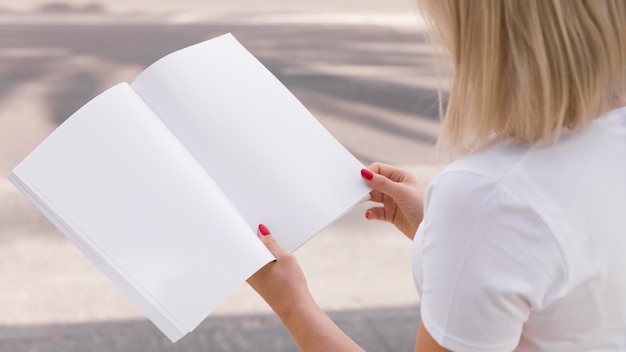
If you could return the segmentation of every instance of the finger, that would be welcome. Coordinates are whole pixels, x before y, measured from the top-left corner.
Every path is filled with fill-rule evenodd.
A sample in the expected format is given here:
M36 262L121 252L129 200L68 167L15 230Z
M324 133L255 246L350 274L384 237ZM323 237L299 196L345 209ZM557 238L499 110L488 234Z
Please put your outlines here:
M361 174L366 184L374 190L391 196L392 198L396 198L396 196L401 195L403 189L403 185L389 179L386 176L379 174L373 172L368 169L362 169ZM374 198L373 196L370 198Z
M270 252L275 256L273 257L279 258L286 254L290 253L280 245L275 238L264 224L260 224L258 227L258 235L261 240L266 246Z
M413 174L404 169L390 165L378 162L374 162L367 168L377 174L382 175L395 182L412 181L414 178Z
M379 191L375 190L372 190L370 193L370 197L369 201L378 203L382 203L384 199L384 194Z
M386 221L386 212L384 208L382 207L373 207L366 210L365 215L366 219L371 220L379 220Z

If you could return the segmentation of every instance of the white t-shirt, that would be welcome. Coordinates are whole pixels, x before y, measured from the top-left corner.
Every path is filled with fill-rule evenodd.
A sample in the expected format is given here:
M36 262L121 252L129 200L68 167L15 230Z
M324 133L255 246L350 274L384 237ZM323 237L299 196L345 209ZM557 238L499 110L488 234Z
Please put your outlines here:
M414 275L421 298L421 316L426 329L441 346L458 351L510 351L517 347L519 351L626 351L626 108L620 108L595 121L584 131L563 136L556 144L527 148L511 143L498 145L467 156L453 163L432 181L427 190L425 200L425 216L414 239Z

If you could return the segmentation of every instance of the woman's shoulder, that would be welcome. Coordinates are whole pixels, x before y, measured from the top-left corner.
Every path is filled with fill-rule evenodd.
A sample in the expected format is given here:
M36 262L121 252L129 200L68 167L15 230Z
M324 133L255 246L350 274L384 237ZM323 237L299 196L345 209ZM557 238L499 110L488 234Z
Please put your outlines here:
M621 107L610 111L600 117L584 129L576 131L564 130L557 140L548 140L529 146L509 140L502 140L494 139L485 146L462 157L451 163L442 173L462 174L467 173L500 179L513 176L517 173L539 169L543 172L547 172L558 175L566 168L571 170L610 161L606 157L613 158L616 164L623 160L626 147L626 107Z
M500 143L469 154L468 154L452 162L439 173L431 182L432 185L439 185L444 184L448 187L455 187L455 185L466 188L475 182L483 183L490 183L494 186L509 177L519 163L523 161L530 149L521 147L512 143Z

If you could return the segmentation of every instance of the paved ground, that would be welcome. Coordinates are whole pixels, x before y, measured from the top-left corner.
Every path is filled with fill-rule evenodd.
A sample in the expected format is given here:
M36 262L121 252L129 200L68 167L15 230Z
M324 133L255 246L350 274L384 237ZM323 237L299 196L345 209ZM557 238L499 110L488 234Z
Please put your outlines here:
M78 0L60 1L26 0L0 6L0 172L3 176L63 120L92 97L117 82L130 80L149 64L168 52L230 31L286 84L331 132L365 164L377 160L409 167L425 182L439 169L434 147L438 127L436 97L437 82L429 44L406 1L392 0L381 6L379 1L319 1L314 4L283 0L265 2L249 1L126 1L113 4ZM5 180L0 180L0 351L289 351L298 350L269 309L245 284L238 290L198 329L173 346L82 255ZM362 216L365 205L330 227L297 252L313 292L320 303L349 334L370 351L411 350L419 320L418 303L410 272L410 243L385 224L367 223Z
M60 13L90 13L94 12L122 14L134 13L167 15L172 14L219 14L232 13L237 14L248 13L261 14L292 13L355 14L376 14L385 13L402 14L413 11L413 0L387 0L383 2L376 0L319 0L311 1L277 0L260 1L254 0L179 0L175 1L163 0L138 0L116 1L80 0L21 0L23 1L6 2L0 5L0 10L15 13L51 12Z

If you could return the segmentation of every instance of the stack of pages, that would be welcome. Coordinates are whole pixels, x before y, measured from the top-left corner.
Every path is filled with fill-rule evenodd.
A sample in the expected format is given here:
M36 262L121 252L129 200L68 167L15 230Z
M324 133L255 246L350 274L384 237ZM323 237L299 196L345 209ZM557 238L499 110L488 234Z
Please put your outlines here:
M14 169L9 178L35 205L174 342L198 326L223 299L257 270L274 259L256 235L258 223L266 224L284 247L292 252L322 229L368 197L369 189L360 178L361 163L336 141L283 85L231 35L227 34L168 55L145 70L130 84L119 84L99 95L71 116Z

